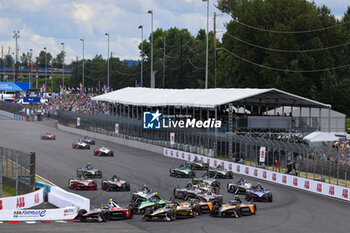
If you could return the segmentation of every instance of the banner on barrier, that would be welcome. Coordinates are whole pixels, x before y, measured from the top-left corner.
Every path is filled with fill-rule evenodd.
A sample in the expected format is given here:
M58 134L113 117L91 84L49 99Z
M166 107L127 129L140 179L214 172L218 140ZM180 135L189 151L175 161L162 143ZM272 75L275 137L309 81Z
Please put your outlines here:
M0 210L10 210L28 208L41 204L44 200L43 195L44 197L44 189L39 189L37 191L23 195L11 197L1 198L0 201Z
M175 133L170 133L170 145L174 145L175 143Z
M168 148L164 148L163 155L170 157L186 160L193 161L196 157L202 161L208 162L210 166L215 167L219 164L224 168L229 170L235 173L252 177L280 184L315 193L327 196L338 198L343 200L350 201L349 188L341 186L330 184L323 182L286 174L276 172L276 171L267 170L250 166L240 164L208 157L196 154L193 154ZM189 155L187 157L183 156L177 156L185 154L185 153Z
M77 214L77 208L73 207L65 207L67 208L51 209L42 209L20 210L6 210L0 211L0 221L36 221L57 220L69 220L74 219L74 218Z
M72 193L66 191L61 188L54 186L52 186L50 191L48 194L48 201L54 205L58 207L63 208L69 206L74 206L79 208L80 209L86 209L88 212L90 209L90 200L86 198L76 194Z

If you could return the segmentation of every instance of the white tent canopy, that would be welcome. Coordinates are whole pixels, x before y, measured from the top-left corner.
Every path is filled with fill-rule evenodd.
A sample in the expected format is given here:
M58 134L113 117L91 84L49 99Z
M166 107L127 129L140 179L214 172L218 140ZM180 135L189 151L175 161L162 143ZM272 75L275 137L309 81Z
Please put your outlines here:
M150 88L129 87L91 98L95 101L103 101L113 103L118 103L126 105L143 106L155 107L162 106L173 106L177 107L188 106L206 108L214 108L218 106L230 103L237 102L249 104L272 104L293 106L293 105L297 106L301 105L313 107L326 108L330 108L330 105L325 104L292 94L276 89L231 88L225 89L216 88L214 89L166 89Z
M322 142L333 141L337 141L341 138L347 137L346 136L345 132L340 133L334 132L326 132L316 131L307 135L303 138L305 141L312 142Z

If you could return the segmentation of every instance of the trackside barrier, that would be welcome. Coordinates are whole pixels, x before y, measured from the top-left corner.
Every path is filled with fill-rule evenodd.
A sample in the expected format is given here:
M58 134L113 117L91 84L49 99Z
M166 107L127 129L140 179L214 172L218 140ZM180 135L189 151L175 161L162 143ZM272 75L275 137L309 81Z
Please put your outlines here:
M26 208L30 208L39 204L43 203L44 199L44 189L39 189L39 190L23 195L11 197L1 198L0 201L0 213L4 210L18 210Z
M0 221L35 221L56 220L69 220L74 218L77 214L77 208L75 207L64 207L66 208L55 209L25 210L6 210L0 211Z
M0 115L1 115L11 118L18 120L24 121L25 119L25 117L20 115L15 114L1 110L0 111Z
M349 195L350 191L349 188L318 181L280 173L259 168L254 167L231 162L208 157L200 155L167 148L164 148L163 155L170 157L188 161L193 161L196 157L204 162L208 162L210 166L215 167L220 164L223 168L227 169L237 174L253 177L282 185L288 186L302 190L330 197L338 198L346 201L350 201Z
M90 200L86 198L76 194L72 193L66 191L61 188L55 186L51 186L51 190L48 194L48 202L60 208L64 208L68 206L71 206L76 207L79 209L83 209L90 210Z

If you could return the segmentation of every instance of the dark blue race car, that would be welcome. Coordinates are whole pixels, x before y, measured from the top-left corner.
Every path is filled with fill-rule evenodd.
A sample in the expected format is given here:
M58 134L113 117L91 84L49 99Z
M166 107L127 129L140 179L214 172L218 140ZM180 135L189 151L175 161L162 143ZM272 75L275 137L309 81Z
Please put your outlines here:
M246 192L245 197L247 201L265 201L272 202L272 192L262 187L260 183L259 182L257 186L252 186L250 190L246 190Z

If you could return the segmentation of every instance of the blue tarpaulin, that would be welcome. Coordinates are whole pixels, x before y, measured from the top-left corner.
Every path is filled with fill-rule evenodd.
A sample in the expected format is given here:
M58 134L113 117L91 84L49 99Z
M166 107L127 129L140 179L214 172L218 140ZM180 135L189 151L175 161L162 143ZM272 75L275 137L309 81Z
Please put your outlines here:
M27 82L0 82L0 91L26 91L29 87L29 83Z

